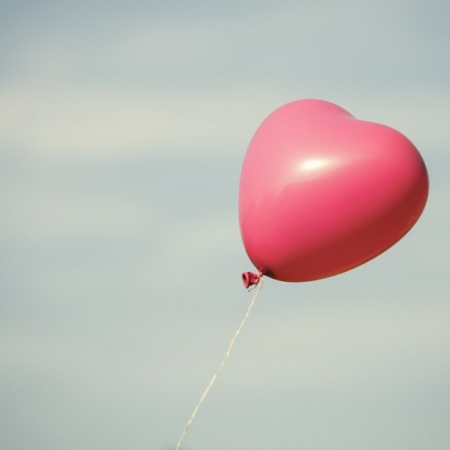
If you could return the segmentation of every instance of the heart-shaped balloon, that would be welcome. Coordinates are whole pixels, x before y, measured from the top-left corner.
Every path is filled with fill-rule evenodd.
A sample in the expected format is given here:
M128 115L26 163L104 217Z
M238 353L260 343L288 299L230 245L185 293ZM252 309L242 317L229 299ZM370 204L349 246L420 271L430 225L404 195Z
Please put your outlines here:
M242 239L249 258L261 274L283 281L295 282L322 279L350 270L372 259L392 246L408 232L418 219L424 209L428 194L428 176L423 160L414 145L398 131L383 125L355 119L352 115L337 105L321 100L301 100L289 103L274 111L258 128L249 145L242 168L239 192L239 214ZM244 284L248 285L257 281L253 274L245 273Z

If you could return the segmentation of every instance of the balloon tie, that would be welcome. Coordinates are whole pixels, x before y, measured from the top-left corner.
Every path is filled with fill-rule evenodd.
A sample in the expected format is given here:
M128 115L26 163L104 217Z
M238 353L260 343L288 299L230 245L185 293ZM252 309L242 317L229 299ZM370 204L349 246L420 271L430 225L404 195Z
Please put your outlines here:
M264 283L264 281L261 274L259 278L257 285L258 288L255 293L250 303L243 319L240 324L231 341L229 345L225 355L205 390L201 396L181 435L175 450L179 450L187 432L191 425L198 411L209 392L214 383L224 367L227 360L230 355L236 341L249 316L252 309L255 303L257 297Z
M254 289L258 284L260 280L263 275L263 271L259 271L258 274L251 272L244 272L242 275L242 280L245 288L249 291Z

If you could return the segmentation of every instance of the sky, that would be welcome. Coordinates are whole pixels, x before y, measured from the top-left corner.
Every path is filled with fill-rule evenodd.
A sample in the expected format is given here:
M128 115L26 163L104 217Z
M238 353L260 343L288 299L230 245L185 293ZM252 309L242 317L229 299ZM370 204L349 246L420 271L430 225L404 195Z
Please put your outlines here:
M173 450L194 407L221 360L252 296L242 287L241 272L253 269L241 242L237 212L238 185L242 162L253 132L270 112L289 101L315 97L336 103L359 118L388 125L405 134L421 152L430 176L430 198L421 219L405 238L375 260L342 275L310 283L282 283L268 278L231 356L182 444L185 450L262 450L289 448L316 450L447 450L450 446L450 279L448 275L450 160L450 58L449 4L446 0L314 1L108 1L48 2L3 2L0 7L0 448L7 450L76 450Z

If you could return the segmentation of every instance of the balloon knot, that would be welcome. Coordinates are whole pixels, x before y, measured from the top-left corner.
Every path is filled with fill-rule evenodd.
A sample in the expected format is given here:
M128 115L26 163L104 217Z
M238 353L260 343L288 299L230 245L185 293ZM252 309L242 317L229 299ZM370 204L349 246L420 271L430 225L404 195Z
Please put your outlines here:
M263 276L262 271L257 274L250 272L244 272L242 275L242 280L244 285L246 289L248 289L252 286L258 284L262 276Z

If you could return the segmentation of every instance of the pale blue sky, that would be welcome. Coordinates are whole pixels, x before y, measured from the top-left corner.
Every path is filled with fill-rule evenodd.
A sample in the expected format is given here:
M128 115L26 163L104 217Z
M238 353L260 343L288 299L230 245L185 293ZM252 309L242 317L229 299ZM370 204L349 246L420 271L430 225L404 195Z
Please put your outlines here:
M268 279L233 354L185 438L185 450L234 450L295 448L313 450L447 450L450 446L450 317L448 264L450 217L449 194L450 144L450 32L448 25L450 6L447 1L269 1L261 2L131 2L81 1L71 5L54 1L18 2L0 7L0 396L0 445L1 449L66 450L173 449L194 405L218 365L251 297L241 285L240 272L252 269L241 244L237 215L237 193L240 168L247 146L258 125L275 108L295 99L316 97L335 102L359 118L391 125L409 137L420 150L430 172L430 199L422 218L404 240L375 260L348 273L315 283L287 284Z

